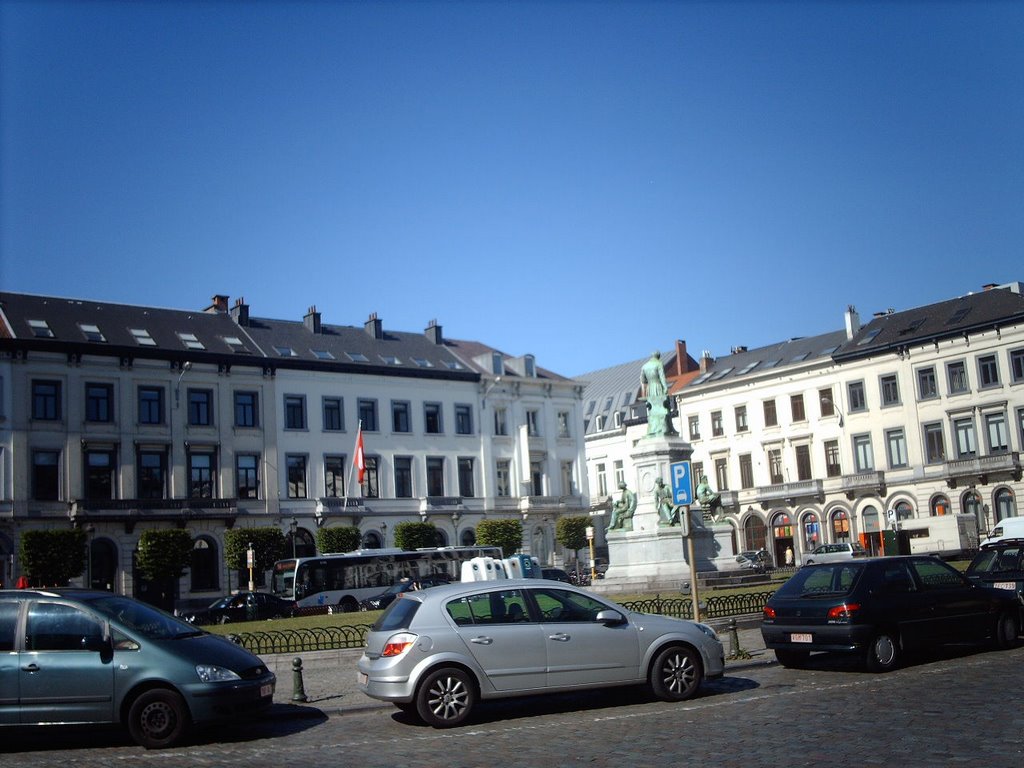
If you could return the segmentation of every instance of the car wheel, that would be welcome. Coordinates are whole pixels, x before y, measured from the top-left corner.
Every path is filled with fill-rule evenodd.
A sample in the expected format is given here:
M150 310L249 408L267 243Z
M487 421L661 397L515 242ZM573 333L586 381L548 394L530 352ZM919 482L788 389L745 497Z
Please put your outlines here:
M358 611L358 604L352 597L345 597L339 603L340 612L347 613Z
M997 649L1004 650L1010 649L1016 646L1020 632L1019 620L1016 611L1004 611L997 617L993 633L993 638L994 644Z
M887 672L896 668L899 662L900 653L898 636L894 633L884 630L874 635L866 651L866 665L869 670L875 672Z
M461 669L450 667L436 670L427 677L419 687L416 697L416 711L423 721L436 728L452 727L461 724L469 715L475 703L476 698L475 687L469 675Z
M701 661L696 651L688 646L670 646L659 652L652 665L649 678L652 691L659 699L670 701L680 701L690 698L698 689L703 675Z
M782 649L776 649L775 654L777 661L783 666L787 668L799 668L805 665L809 657L808 651L798 651Z
M180 742L188 732L190 725L189 713L186 703L180 695L173 691L162 689L155 689L143 693L133 702L128 714L128 723L129 733L136 742L147 749L159 749L172 746Z

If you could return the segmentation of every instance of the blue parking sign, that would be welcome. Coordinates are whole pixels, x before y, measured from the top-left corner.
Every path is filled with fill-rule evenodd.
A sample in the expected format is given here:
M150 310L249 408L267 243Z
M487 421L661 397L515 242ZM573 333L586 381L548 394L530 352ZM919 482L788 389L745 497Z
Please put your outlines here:
M676 505L687 505L692 504L693 497L690 462L688 461L683 461L670 464L671 485L673 494L673 500Z

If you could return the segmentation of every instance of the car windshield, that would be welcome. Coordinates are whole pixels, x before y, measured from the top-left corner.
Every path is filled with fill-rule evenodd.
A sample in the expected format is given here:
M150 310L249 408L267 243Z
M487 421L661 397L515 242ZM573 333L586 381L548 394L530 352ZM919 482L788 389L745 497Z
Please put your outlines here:
M843 563L808 566L800 570L777 590L776 596L788 598L801 597L830 597L849 594L855 587L865 566L861 563Z
M138 601L120 596L113 595L89 601L91 606L100 613L147 639L154 640L163 640L204 634L192 625L184 622L169 614L154 607Z

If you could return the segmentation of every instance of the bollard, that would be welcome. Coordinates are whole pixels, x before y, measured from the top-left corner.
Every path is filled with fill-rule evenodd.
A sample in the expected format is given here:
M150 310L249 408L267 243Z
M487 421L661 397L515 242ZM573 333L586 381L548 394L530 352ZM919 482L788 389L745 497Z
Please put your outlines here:
M738 626L735 618L730 618L727 627L730 637L730 643L731 651L728 659L747 659L751 658L749 653L740 648L738 633Z
M301 658L297 657L292 660L293 676L293 694L291 700L297 702L307 702L308 698L305 692L304 687L302 669L302 662Z

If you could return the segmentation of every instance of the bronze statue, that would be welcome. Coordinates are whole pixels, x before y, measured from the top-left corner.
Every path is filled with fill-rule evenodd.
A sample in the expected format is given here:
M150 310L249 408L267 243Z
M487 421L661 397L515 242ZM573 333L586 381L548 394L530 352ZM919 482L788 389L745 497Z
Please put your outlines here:
M659 436L676 434L671 421L668 392L668 387L661 358L660 352L655 351L647 362L641 368L641 393L646 398L648 414L648 425L647 436Z
M724 510L722 507L720 494L713 491L706 476L702 474L696 489L696 499L701 505L706 516L711 515L714 520L718 521L724 514Z
M628 489L625 482L620 482L618 487L621 491L620 499L613 503L611 509L611 518L606 533L613 530L632 531L632 517L637 505L636 495Z
M678 507L673 504L672 491L664 485L664 481L659 477L656 481L654 492L655 507L659 517L659 525L666 526L671 526L676 525L680 522L678 516L679 512Z

